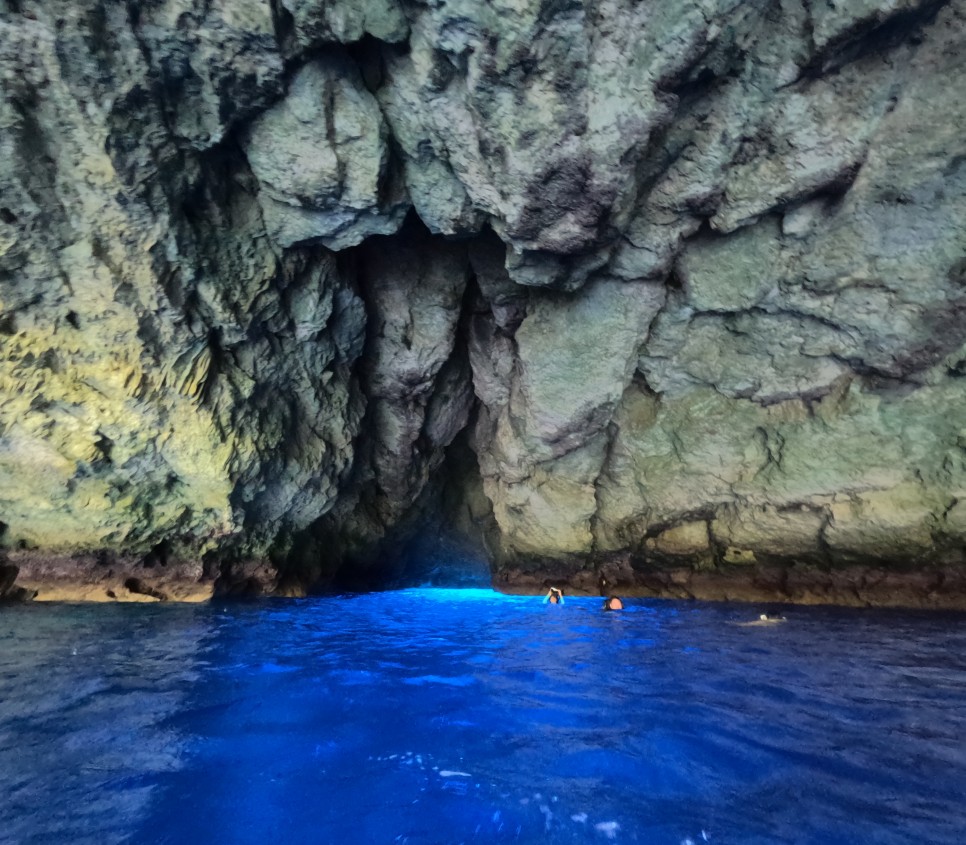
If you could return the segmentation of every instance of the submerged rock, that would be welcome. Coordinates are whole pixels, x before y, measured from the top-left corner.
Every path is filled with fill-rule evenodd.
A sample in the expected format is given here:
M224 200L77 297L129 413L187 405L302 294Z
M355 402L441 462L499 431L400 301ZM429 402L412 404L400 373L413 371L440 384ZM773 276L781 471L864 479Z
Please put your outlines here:
M646 594L940 605L962 589L966 551L966 190L966 104L966 1L838 2L711 0L676 6L618 0L466 2L303 0L134 4L4 1L0 15L0 542L24 590L63 585L152 599L219 592L297 594L328 583L385 578L415 533L439 525L476 537L506 588L538 589L547 577L596 591L600 579Z

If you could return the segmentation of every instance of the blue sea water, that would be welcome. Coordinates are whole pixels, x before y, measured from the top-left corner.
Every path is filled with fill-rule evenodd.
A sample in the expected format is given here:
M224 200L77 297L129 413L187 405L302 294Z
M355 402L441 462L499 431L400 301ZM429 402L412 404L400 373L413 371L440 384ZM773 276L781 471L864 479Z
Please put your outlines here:
M203 606L27 605L0 609L0 843L617 843L752 845L768 843L962 844L966 838L966 616L790 607L784 625L739 627L758 607L632 600L625 612L603 613L598 599L569 599L563 607L476 590L414 589L382 594Z

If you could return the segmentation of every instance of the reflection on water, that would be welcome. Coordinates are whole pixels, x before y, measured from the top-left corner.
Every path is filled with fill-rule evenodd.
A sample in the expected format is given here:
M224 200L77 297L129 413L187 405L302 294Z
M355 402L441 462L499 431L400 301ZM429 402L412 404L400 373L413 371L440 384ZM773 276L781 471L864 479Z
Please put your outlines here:
M292 843L623 842L672 843L962 843L966 826L966 634L961 616L800 608L788 611L785 625L749 628L732 624L756 616L757 608L633 601L623 613L602 613L599 599L570 599L564 607L544 606L538 598L506 598L481 590L412 590L388 594L222 606L24 606L0 611L0 842Z
M180 767L184 744L181 736L166 719L181 709L201 676L202 664L198 656L212 628L205 609L187 606L141 608L142 612L115 606L37 606L6 607L0 610L0 843L111 843L124 841L132 823L148 814L156 778Z

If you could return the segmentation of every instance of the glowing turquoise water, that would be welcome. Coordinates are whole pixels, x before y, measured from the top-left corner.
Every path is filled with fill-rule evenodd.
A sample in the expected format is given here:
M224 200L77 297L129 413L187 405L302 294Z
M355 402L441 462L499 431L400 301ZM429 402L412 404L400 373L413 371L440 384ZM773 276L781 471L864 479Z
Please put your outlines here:
M0 843L484 843L488 842L793 843L962 843L966 829L966 628L963 616L790 608L786 624L768 628L734 625L757 615L758 608L651 602L633 603L624 613L602 613L599 599L570 599L562 608L477 590L410 590L382 595L208 606L25 606L0 609Z

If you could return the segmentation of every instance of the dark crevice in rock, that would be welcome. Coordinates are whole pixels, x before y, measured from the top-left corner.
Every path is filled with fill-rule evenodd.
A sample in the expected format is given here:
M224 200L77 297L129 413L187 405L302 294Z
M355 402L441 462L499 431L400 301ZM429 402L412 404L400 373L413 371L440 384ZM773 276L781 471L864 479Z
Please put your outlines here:
M203 406L211 406L218 378L226 366L226 355L222 346L220 329L213 328L208 331L207 345L209 364L198 391L199 402Z
M12 147L25 190L39 212L39 216L33 224L70 236L71 231L69 216L57 190L58 166L57 156L37 115L41 105L38 92L28 90L21 94L11 93L9 104L17 120ZM8 208L8 214L14 220L5 220L8 224L18 219Z
M220 550L206 554L203 561L204 580L213 580L212 594L217 597L249 598L273 593L278 585L276 569L264 560L254 560L247 558L237 550L225 548Z
M803 32L803 38L809 50L810 55L814 55L817 50L815 25L815 21L813 9L814 4L824 0L802 0L802 4L805 13L802 20Z
M143 559L142 563L147 568L152 568L156 566L165 567L168 563L169 559L172 555L173 549L171 540L166 538L155 544Z
M19 603L28 602L36 597L37 591L16 585L16 582L21 570L17 565L6 562L0 552L0 604L7 603Z
M269 0L269 4L275 33L275 39L283 56L287 57L291 55L295 49L295 25L293 16L280 0Z
M347 56L356 64L367 90L374 94L381 88L385 80L385 68L383 54L386 43L366 33L359 41L348 44L345 48Z
M941 10L949 4L949 0L926 0L916 8L901 10L892 14L878 10L870 17L856 19L851 26L838 34L822 48L815 51L811 60L802 70L798 81L813 79L833 74L846 65L858 61L868 55L889 53L906 42L916 46L921 42L923 29L933 23ZM805 0L808 8L821 0ZM814 20L814 12L809 12L808 19ZM814 46L814 33L811 40Z
M132 593L143 595L162 601L168 601L168 596L163 592L156 589L137 577L129 577L124 582L124 587Z
M357 73L369 92L375 94L385 81L385 56L388 51L398 52L405 49L405 45L386 42L366 33L359 40L350 42L330 41L320 41L308 46L295 49L289 53L281 51L285 59L284 68L284 90L287 92L295 76L307 65L317 61L330 61L334 59L343 61ZM279 99L284 99L284 92ZM266 108L273 104L267 104Z
M592 539L590 553L591 559L595 559L599 556L600 546L599 534L600 528L600 515L602 510L601 501L601 483L608 473L615 441L619 430L617 424L610 420L605 427L606 443L600 469L594 481L594 495L596 506L590 522L590 531Z
M19 573L19 567L9 564L4 561L0 561L0 599L5 598L13 586Z
M107 435L100 431L97 431L97 439L93 444L98 456L92 463L92 467L96 469L110 466L113 462L112 458L113 442Z

